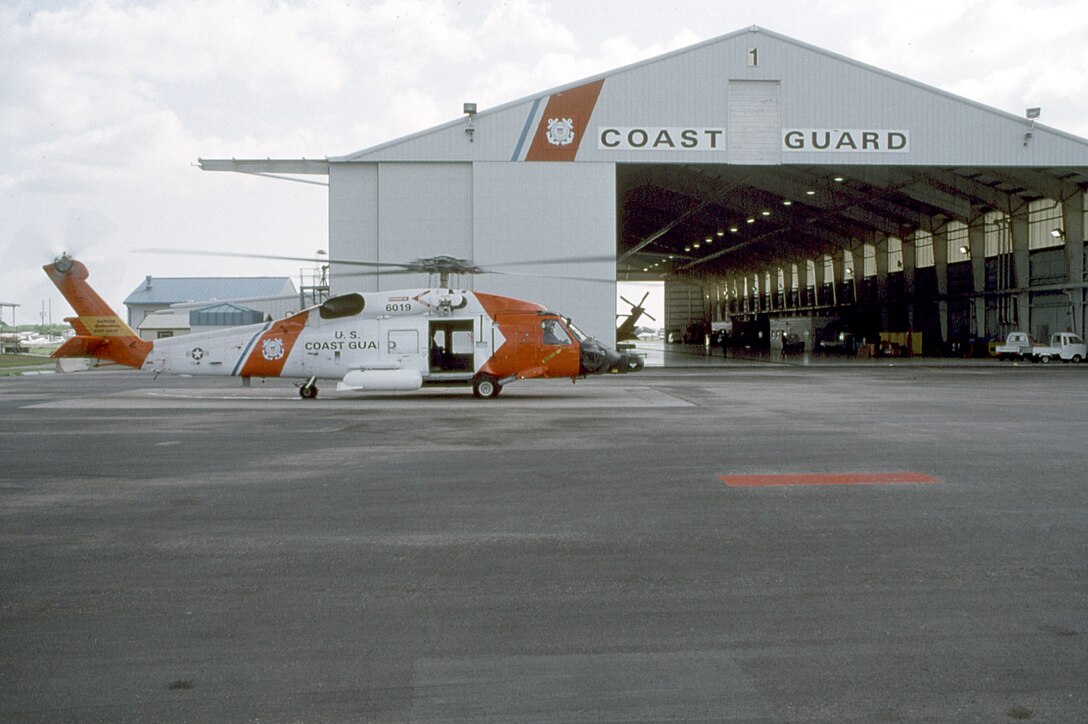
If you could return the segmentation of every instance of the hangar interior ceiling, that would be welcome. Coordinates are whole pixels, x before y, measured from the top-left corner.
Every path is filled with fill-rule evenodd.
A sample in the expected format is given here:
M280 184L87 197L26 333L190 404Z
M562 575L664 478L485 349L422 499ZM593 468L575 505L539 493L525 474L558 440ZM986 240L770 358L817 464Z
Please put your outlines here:
M1061 200L1088 189L1088 168L993 168L881 166L770 166L622 164L617 166L618 238L618 270L621 280L692 276L703 278L757 272L874 242L878 234L906 239L914 230L935 231L954 219L969 225L987 211L999 211L1011 217L1027 213L1028 204L1039 199Z

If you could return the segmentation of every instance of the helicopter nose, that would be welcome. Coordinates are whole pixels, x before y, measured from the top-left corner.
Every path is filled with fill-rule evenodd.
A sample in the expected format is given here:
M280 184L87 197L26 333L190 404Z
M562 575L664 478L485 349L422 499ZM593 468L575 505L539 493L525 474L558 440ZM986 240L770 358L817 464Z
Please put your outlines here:
M610 373L624 373L642 370L644 364L643 358L637 354L616 351L601 344L593 339L588 339L581 342L581 371L583 375Z

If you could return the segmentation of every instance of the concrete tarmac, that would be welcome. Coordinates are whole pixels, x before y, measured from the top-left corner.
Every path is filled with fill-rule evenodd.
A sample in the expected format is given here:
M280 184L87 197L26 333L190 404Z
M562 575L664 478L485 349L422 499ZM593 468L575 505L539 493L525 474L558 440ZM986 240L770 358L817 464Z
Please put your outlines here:
M395 395L340 394L328 383L317 400L303 402L285 380L241 387L237 379L153 378L133 371L0 378L0 720L9 721L886 721L1076 721L1088 713L1088 452L1088 366L735 365L720 360L590 380L515 383L496 400L474 400L464 387Z

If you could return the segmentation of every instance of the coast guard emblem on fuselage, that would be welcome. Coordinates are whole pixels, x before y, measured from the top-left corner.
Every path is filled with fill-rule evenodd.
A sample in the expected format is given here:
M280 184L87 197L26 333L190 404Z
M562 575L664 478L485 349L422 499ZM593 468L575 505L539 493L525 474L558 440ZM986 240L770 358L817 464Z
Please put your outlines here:
M554 118L547 121L548 128L546 136L548 142L553 145L560 146L568 145L574 140L575 134L573 126L573 120L569 118Z
M282 338L271 338L263 341L262 346L262 354L265 359L271 361L278 360L284 356L284 343Z

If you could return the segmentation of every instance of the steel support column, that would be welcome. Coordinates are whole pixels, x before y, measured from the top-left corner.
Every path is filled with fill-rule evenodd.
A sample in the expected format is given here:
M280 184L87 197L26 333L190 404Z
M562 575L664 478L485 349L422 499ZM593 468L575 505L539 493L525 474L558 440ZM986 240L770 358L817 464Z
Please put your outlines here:
M949 340L949 326L947 293L948 295L948 245L947 226L933 232L932 239L932 244L938 299L938 316L940 325L941 341L946 344Z
M1085 227L1084 194L1076 194L1063 202L1063 225L1065 236L1065 254L1069 281L1072 288L1067 293L1070 299L1073 330L1083 337L1085 333L1085 289L1080 286L1085 280Z
M980 220L968 226L968 240L971 262L974 298L974 311L975 323L974 336L981 338L987 338L990 332L986 328L985 265L985 229Z

